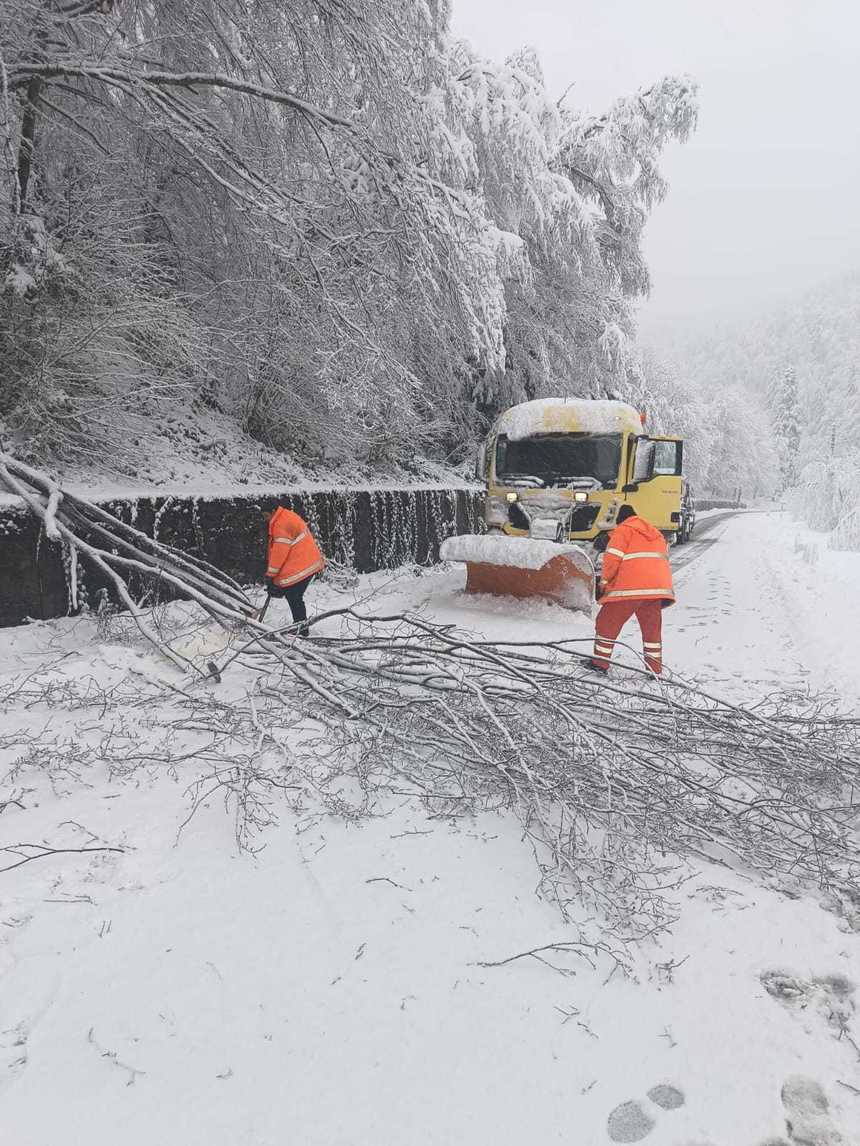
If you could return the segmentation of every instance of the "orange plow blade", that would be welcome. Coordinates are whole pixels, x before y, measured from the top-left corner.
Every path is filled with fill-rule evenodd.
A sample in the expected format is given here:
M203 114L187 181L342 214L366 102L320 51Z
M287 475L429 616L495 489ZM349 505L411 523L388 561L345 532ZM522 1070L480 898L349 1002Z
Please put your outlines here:
M519 598L536 598L552 601L572 610L590 611L594 598L594 566L588 554L580 546L528 538L514 538L501 534L463 535L446 539L442 544L440 555L443 560L465 563L467 572L466 591Z

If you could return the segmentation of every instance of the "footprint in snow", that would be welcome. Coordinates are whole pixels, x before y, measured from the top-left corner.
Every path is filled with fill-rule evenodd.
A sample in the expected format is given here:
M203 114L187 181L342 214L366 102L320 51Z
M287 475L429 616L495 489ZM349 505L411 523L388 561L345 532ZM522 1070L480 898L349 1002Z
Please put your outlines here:
M789 1141L796 1146L839 1146L845 1141L830 1119L828 1099L821 1085L815 1080L805 1076L797 1075L788 1078L782 1088L781 1096L786 1116L786 1125Z
M607 1118L607 1129L610 1139L617 1143L628 1143L641 1141L656 1127L657 1111L652 1110L655 1106L665 1111L674 1110L684 1105L685 1099L684 1094L673 1085L659 1084L647 1092L647 1102L635 1100L625 1101L613 1109Z
M757 1146L844 1146L845 1140L834 1125L830 1116L828 1099L822 1087L817 1081L806 1076L797 1075L788 1077L782 1088L781 1097L785 1113L787 1137L773 1137L761 1142Z

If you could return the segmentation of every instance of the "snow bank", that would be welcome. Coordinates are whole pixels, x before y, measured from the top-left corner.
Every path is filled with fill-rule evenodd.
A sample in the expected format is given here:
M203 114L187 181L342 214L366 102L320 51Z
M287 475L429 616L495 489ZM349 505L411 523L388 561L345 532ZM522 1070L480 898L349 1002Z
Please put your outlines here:
M95 479L91 482L81 480L64 483L64 488L70 493L98 504L116 501L131 501L148 498L155 500L169 498L229 499L353 492L370 494L407 492L412 493L449 491L480 492L484 487L459 479L455 482L430 481L420 482L360 482L343 479L334 473L330 481L301 480L252 484L240 484L227 480L192 480L162 485L126 483L121 480ZM0 507L20 507L22 503L18 496L4 489L0 489Z
M568 556L581 566L584 561L591 565L591 558L581 546L574 544L562 544L552 541L518 537L511 537L501 534L483 535L461 535L448 538L441 543L440 556L443 561L470 562L538 570L555 557Z
M417 456L411 469L388 465L383 472L356 463L319 460L302 464L287 454L265 446L246 435L228 416L210 410L172 408L150 417L138 419L133 454L124 459L101 458L102 467L54 462L46 467L67 492L100 501L139 497L267 495L288 492L321 492L333 489L372 491L381 490L459 488L483 489L483 483L475 482L461 470ZM0 436L5 438L5 450L22 462L28 455L28 443L0 425ZM17 499L0 485L0 504L17 504ZM128 474L108 468L121 462L132 467Z
M554 398L547 398L524 403L513 407L502 414L495 425L497 433L506 435L509 440L518 440L542 433L564 432L615 433L625 432L642 433L641 417L631 405L619 401Z

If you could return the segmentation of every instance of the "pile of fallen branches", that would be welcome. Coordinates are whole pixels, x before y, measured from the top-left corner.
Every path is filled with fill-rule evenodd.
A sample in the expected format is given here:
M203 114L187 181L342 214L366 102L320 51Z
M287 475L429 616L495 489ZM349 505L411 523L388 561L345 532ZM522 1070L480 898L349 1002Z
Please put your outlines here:
M850 897L860 861L854 833L859 806L853 789L860 764L860 721L838 717L816 698L776 693L751 709L733 705L679 680L662 681L632 669L599 684L582 671L583 654L570 642L540 645L494 644L414 616L365 617L348 608L337 613L346 635L309 642L252 634L231 655L259 678L248 700L222 710L222 729L249 750L255 744L308 783L337 813L357 816L372 811L381 793L418 796L433 815L448 816L490 807L514 809L535 849L544 887L569 918L585 903L625 938L640 938L672 918L666 894L682 878L677 857L692 854L795 886L798 882Z
M312 619L338 634L305 641L255 620L240 590L208 568L188 573L179 556L123 535L125 546L110 568L164 576L229 630L230 648L219 663L220 689L198 665L192 682L168 686L177 730L209 736L209 770L194 790L200 800L221 789L237 802L241 833L270 821L272 804L288 793L293 807L302 793L338 815L356 817L383 812L388 796L417 797L432 815L446 817L490 808L514 810L535 850L544 893L553 897L568 920L595 916L620 940L638 940L672 921L671 890L685 877L681 857L694 855L791 887L817 887L839 901L851 901L860 865L855 784L860 766L860 720L839 716L817 697L778 692L748 708L728 703L692 684L631 669L599 682L584 672L575 642L524 644L485 641L413 615L367 616L350 607ZM76 499L55 499L47 488L29 499L41 515L51 512L65 542L78 545L77 523L94 521ZM164 648L175 665L183 660L168 645Z

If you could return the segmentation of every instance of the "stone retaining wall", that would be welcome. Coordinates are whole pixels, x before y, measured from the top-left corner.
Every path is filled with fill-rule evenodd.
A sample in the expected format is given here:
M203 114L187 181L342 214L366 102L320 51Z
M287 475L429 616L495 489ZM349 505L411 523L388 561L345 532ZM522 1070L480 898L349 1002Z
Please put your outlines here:
M101 502L105 509L139 529L186 552L200 556L242 583L261 583L265 562L266 523L264 516L282 502L308 520L327 558L363 573L408 563L427 564L437 562L440 543L449 534L477 531L482 515L482 494L472 489L441 489L329 490L260 496L239 494L231 497L144 497ZM65 615L70 611L70 557L61 544L48 542L37 520L22 507L0 507L0 627ZM76 574L81 605L93 607L108 589L105 579L82 560Z
M694 502L697 510L705 511L715 509L743 509L747 508L745 503L735 500L716 498L695 498Z

